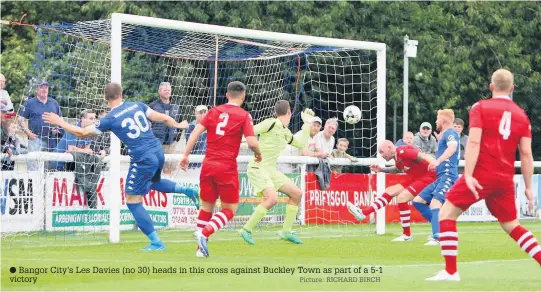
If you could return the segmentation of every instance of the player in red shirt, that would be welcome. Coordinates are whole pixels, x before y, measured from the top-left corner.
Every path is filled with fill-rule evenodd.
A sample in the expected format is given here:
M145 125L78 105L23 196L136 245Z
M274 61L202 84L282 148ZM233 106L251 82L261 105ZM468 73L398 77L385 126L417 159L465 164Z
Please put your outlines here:
M461 281L457 268L457 257L458 237L456 221L459 216L473 204L480 200L485 199L486 205L489 210L498 220L503 229L517 242L519 246L541 265L541 248L532 233L522 226L516 218L515 192L513 178L515 171L514 167L515 153L518 145L520 153L522 174L525 184L525 194L528 199L531 212L533 208L532 179L533 171L533 158L531 148L531 127L529 119L523 110L509 97L514 88L512 73L504 69L500 69L493 73L490 86L492 98L480 101L473 105L470 111L469 137L465 152L465 158L466 162L464 174L447 193L446 201L440 211L440 236L441 252L445 260L445 270L440 271L436 276L425 279L431 281Z
M245 100L246 86L237 80L228 84L226 96L229 103L212 108L200 123L196 126L187 143L180 165L182 169L186 170L189 163L189 155L201 133L207 130L207 148L200 175L200 189L202 205L198 216L196 237L199 245L196 256L201 257L208 257L208 237L226 225L234 216L237 210L239 198L239 179L236 159L238 155L243 134L249 147L254 152L257 161L261 161L261 154L258 141L254 134L252 118L249 113L240 107ZM213 211L218 197L221 202L221 211L213 215Z
M413 240L410 229L410 219L411 213L408 202L412 201L417 194L436 179L436 172L428 171L428 165L435 160L432 156L421 153L415 146L407 145L395 147L392 141L386 140L379 145L379 153L387 162L395 158L395 166L383 168L378 165L371 165L371 170L376 172L395 173L406 172L407 179L402 184L398 184L388 187L383 195L378 198L368 207L364 207L361 209L349 202L347 204L349 211L360 221L370 214L384 207L391 201L393 197L398 196L398 205L400 212L400 218L403 229L403 234L392 241L409 241Z

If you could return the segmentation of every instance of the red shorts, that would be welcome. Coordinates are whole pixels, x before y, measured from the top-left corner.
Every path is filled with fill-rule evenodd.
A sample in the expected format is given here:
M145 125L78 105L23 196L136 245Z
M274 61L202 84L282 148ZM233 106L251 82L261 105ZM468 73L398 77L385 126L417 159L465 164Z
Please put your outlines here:
M240 195L239 178L238 171L233 171L218 173L220 172L206 173L202 171L200 175L200 196L202 201L214 203L219 197L222 203L235 204L239 202Z
M446 200L450 202L464 211L468 209L473 204L485 198L486 205L491 214L498 219L499 222L509 222L517 219L517 213L515 199L515 185L513 179L503 179L500 177L484 177L480 176L476 177L479 183L483 188L482 190L478 190L479 198L477 200L468 188L465 182L464 176L461 176L451 188L446 195Z
M437 176L431 174L430 175L426 175L421 177L412 177L408 176L408 180L405 181L404 184L405 189L407 190L414 196L418 195L421 191L429 185L436 180Z

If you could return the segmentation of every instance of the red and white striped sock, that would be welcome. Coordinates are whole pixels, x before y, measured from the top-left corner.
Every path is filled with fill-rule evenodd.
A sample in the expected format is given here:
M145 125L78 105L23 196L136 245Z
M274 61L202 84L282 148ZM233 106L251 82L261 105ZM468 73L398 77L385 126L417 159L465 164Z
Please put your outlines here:
M362 208L362 212L364 215L368 215L382 208L388 204L392 199L392 198L389 194L385 193L383 195L379 197L368 207Z
M439 233L440 241L441 253L445 260L445 269L451 276L457 272L457 263L458 235L457 231L456 220L447 219L440 221L440 235Z
M219 212L215 213L206 227L202 230L202 234L207 238L214 233L225 226L234 216L233 212L231 210L227 209L223 209Z
M208 223L211 219L213 214L202 209L199 212L197 219L197 231L201 231Z
M520 225L511 230L510 236L517 242L521 249L527 253L535 260L541 265L541 248L533 234L527 229Z
M407 236L411 236L410 225L411 211L409 207L408 203L398 203L398 206L400 214L400 219L403 230L403 234Z

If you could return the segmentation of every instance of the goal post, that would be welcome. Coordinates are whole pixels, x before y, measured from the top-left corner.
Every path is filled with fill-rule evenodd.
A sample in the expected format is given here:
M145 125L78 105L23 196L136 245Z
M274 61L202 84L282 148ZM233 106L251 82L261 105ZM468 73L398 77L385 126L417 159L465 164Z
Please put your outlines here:
M188 32L239 38L246 40L253 40L270 41L282 43L300 44L349 49L356 49L376 51L377 73L376 79L377 85L376 89L377 95L377 125L375 142L379 145L385 139L386 101L386 44L382 43L309 36L238 28L196 23L117 13L113 13L111 17L111 82L122 83L122 46L123 24L178 30ZM112 186L112 195L117 199L111 200L110 242L119 242L120 222L120 193L119 177L114 177ZM120 143L115 136L112 141L111 169L120 165ZM385 234L385 207L377 211L376 226L376 234ZM385 188L385 174L377 174L377 194L383 193ZM180 155L170 155L167 159L177 161L181 159ZM218 54L213 61L218 62ZM116 175L121 172L110 171ZM216 51L219 46L216 42ZM304 183L304 178L300 179Z

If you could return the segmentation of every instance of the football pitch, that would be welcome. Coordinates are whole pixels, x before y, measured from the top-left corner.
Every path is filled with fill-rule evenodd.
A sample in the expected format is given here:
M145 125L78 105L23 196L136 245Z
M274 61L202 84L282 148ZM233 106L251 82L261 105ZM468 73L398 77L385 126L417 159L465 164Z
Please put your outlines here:
M120 244L106 244L107 234L94 234L63 236L19 236L2 240L1 256L2 264L2 291L15 290L117 290L129 291L146 290L198 290L261 291L278 290L282 291L321 290L482 290L486 291L503 290L541 291L541 267L515 244L501 229L497 223L459 223L459 268L462 282L424 282L425 278L432 276L444 267L438 246L423 246L430 231L430 226L425 224L413 225L414 242L390 242L402 231L398 224L387 225L387 234L380 236L373 234L373 227L364 226L340 230L317 227L300 230L299 236L305 243L298 246L278 239L272 229L254 234L255 246L248 245L234 232L218 232L209 243L211 256L207 258L195 258L195 243L190 232L169 230L159 233L169 249L161 252L144 253L138 250L148 243L140 232L122 232ZM541 239L541 222L522 222L537 238Z

